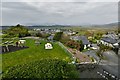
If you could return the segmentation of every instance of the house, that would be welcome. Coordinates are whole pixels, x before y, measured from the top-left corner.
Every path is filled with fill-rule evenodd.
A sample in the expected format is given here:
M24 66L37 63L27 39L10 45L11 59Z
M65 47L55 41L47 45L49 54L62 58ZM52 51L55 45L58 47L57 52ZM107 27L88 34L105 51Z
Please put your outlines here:
M118 47L119 44L118 44L117 40L114 39L109 37L103 37L100 41L100 43L110 47L114 47L112 48Z
M64 31L64 34L71 35L75 35L76 33L77 32L69 31Z
M91 49L95 49L94 50L98 49L99 51L99 46L96 44L91 44Z
M52 44L51 43L47 43L46 45L45 43L45 49L53 49Z
M86 48L90 47L90 43L86 36L71 36L70 39L73 40L78 41L82 41L83 45L84 45L84 49L88 49Z
M109 33L107 34L102 35L102 37L107 37L118 40L119 38L119 36L114 33L107 32Z
M56 32L61 32L61 30L57 29Z
M52 35L47 38L49 41L53 41L54 36Z

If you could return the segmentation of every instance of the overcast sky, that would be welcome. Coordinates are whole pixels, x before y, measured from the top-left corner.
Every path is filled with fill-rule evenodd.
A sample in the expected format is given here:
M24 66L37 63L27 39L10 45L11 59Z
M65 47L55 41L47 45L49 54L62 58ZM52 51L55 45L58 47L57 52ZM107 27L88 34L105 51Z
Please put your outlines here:
M49 24L60 24L73 25L90 24L104 24L108 23L117 22L118 20L118 2L112 2L107 2L103 1L104 2L100 2L94 1L96 2L91 2L91 0L89 0L85 2L76 2L76 0L67 1L69 0L67 0L59 2L60 0L48 2L43 2L42 0L37 2L35 2L32 0L30 1L32 2L21 0L21 2L16 2L13 0L12 1L8 0L4 0L2 3L2 16L0 17L2 20L2 25L15 25L19 23L19 24L28 25L32 25ZM45 1L47 0L43 0Z

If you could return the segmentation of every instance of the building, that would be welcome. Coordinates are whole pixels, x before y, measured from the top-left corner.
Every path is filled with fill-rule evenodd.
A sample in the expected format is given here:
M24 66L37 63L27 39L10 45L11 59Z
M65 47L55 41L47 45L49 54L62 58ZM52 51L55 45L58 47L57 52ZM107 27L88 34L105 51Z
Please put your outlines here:
M70 39L73 40L78 41L82 41L83 45L84 45L84 49L88 49L86 48L90 47L90 43L86 36L71 36Z
M56 32L61 32L61 30L57 29Z
M54 36L52 35L47 38L49 41L53 41Z
M109 33L107 34L102 35L102 37L107 37L118 40L119 38L119 36L114 33L107 32Z
M64 34L71 35L69 36L74 35L76 34L76 32L70 31L69 31L64 31Z
M118 47L119 44L118 44L117 40L114 39L109 37L103 37L100 41L100 43L110 47L114 47L112 48Z
M46 45L45 43L45 49L53 49L52 44L51 43L47 43Z

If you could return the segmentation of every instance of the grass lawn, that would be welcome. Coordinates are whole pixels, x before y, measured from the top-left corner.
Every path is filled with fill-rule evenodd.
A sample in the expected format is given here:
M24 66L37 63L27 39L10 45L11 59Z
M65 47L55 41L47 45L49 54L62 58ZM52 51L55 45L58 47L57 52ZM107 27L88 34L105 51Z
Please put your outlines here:
M9 68L15 65L23 64L25 63L34 61L42 59L55 59L66 60L64 61L70 62L71 60L69 56L57 43L53 43L53 49L51 50L46 50L45 51L44 46L47 42L43 41L41 41L41 44L37 46L37 44L36 46L33 39L27 39L26 41L26 45L30 47L29 48L22 50L20 50L15 52L7 53L2 55L2 68L3 72L5 71ZM1 57L1 53L0 55Z

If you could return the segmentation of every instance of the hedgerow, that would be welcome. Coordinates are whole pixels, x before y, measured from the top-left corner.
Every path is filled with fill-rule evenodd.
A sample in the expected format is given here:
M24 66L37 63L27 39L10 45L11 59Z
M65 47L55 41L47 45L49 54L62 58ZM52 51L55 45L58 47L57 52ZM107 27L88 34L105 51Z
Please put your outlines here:
M55 59L45 59L37 61L26 63L27 64L17 65L12 67L7 70L3 75L3 79L6 78L79 78L79 74L77 70L76 71L76 67L72 64L68 64L67 62L61 60Z

